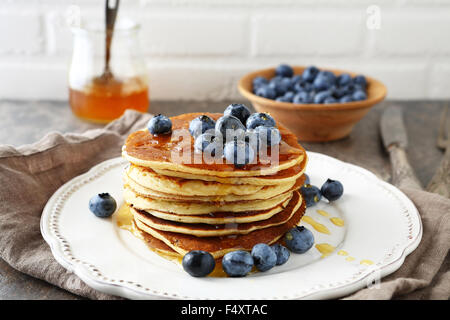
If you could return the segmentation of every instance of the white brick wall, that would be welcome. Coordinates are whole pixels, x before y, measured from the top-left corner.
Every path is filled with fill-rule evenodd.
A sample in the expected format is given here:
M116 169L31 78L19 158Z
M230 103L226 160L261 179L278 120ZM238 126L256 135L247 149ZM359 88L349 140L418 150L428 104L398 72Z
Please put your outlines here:
M282 62L301 65L314 65L352 70L378 78L387 84L390 99L450 99L450 0L189 0L123 0L119 16L131 17L142 24L141 41L149 72L152 99L193 100L239 98L236 86L237 80L245 73L255 69L276 65ZM72 44L71 34L65 22L69 8L79 7L83 17L102 19L104 0L0 0L0 99L67 99L67 70ZM371 30L367 28L368 6L377 5L381 11L381 29Z

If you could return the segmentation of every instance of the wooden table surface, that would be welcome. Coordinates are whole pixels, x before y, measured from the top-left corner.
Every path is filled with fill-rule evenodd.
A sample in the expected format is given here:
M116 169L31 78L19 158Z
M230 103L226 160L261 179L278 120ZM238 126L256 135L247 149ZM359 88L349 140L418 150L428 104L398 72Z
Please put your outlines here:
M356 126L349 137L335 142L323 143L302 143L305 149L326 154L334 157L363 167L373 172L382 179L389 181L390 177L390 169L389 158L382 145L379 130L379 121L382 110L388 105L394 104L403 107L409 143L407 154L411 164L419 180L425 186L431 178L440 162L443 154L436 146L438 128L441 111L447 101L388 101L375 106ZM51 131L68 132L80 132L101 126L83 122L72 116L69 108L66 102L39 101L0 101L0 144L6 144L18 146L35 142ZM16 271L0 258L0 299L82 299L59 288ZM155 101L150 108L150 113L162 113L170 116L188 112L222 112L231 101L215 102L161 102Z

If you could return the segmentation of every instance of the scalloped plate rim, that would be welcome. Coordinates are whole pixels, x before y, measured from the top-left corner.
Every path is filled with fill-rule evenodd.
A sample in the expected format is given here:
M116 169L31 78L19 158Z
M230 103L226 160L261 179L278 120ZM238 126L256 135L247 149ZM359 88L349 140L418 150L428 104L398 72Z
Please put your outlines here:
M40 226L41 234L50 247L52 253L57 262L69 271L74 273L89 286L101 292L122 297L134 299L215 299L206 297L197 297L172 295L155 291L150 293L146 293L132 288L125 283L117 284L104 281L93 278L87 271L86 267L81 264L72 262L67 259L63 256L61 246L57 238L47 231L47 223L51 214L51 208L67 188L82 179L96 172L102 168L114 163L126 165L127 161L120 157L116 157L102 162L94 166L86 172L75 177L64 184L54 192L46 204L41 215ZM404 193L394 186L380 179L373 173L368 170L353 164L319 153L308 151L308 154L317 157L321 157L331 161L337 162L345 166L349 166L376 181L396 194L401 196L402 200L408 203L408 206L417 219L419 224L417 233L415 237L408 245L403 248L399 257L395 260L385 265L380 266L382 278L398 270L404 262L405 258L419 246L422 236L423 228L419 212L410 199ZM299 295L291 299L331 299L341 297L354 292L366 286L364 282L372 273L372 271L356 279L352 282L344 285L328 289L320 289L315 292L304 295ZM269 299L283 299L278 297L272 297Z

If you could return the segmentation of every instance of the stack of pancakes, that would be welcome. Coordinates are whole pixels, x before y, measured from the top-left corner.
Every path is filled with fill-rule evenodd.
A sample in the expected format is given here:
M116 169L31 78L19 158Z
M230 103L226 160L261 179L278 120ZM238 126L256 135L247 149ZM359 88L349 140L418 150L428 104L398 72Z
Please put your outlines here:
M278 125L282 139L279 148L279 161L277 165L259 162L239 168L227 163L194 163L193 137L183 135L184 139L179 139L179 130L187 130L191 121L202 113L186 114L171 118L172 124L172 134L156 136L151 134L146 129L132 133L127 139L122 151L123 156L131 162L124 172L124 198L132 213L134 226L144 237L151 248L166 255L181 256L192 250L202 250L210 252L216 260L228 252L239 249L250 250L257 243L272 244L280 240L287 231L299 223L305 209L305 204L298 190L303 184L305 167L307 160L306 152L297 142L296 137L284 127ZM173 161L172 150L181 150L191 152L187 162ZM208 114L205 114L216 120L223 114Z

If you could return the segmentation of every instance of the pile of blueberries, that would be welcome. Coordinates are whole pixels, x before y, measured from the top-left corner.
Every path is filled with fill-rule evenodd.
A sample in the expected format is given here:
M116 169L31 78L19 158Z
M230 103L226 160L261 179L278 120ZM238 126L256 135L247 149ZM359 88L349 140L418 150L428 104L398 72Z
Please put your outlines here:
M343 194L344 190L343 186L341 182L337 180L329 179L324 183L320 189L316 186L310 184L310 178L306 173L305 176L306 178L304 184L300 189L302 196L305 200L307 208L313 206L321 200L322 196L326 198L330 202L338 200Z
M260 243L253 246L251 252L240 250L230 252L224 255L222 259L222 267L225 273L231 277L245 277L255 266L258 271L263 272L267 271L276 266L282 265L286 263L290 256L290 252L301 254L306 252L314 245L314 237L311 231L301 225L293 228L285 234L284 238L285 246L278 243L270 246L264 243ZM182 265L184 270L192 276L197 277L204 277L211 273L215 267L215 261L213 257L209 252L198 250L188 252L183 258Z
M259 96L276 101L300 104L319 104L342 103L365 100L367 99L367 80L363 75L359 75L352 78L351 74L345 73L338 76L329 71L321 70L314 66L310 66L305 69L301 75L294 75L294 71L292 67L285 64L281 64L276 69L274 77L270 79L260 76L253 79L253 93Z
M266 113L251 113L246 105L234 103L229 105L224 111L224 115L215 121L210 117L206 115L199 116L192 120L189 125L189 132L195 140L194 145L195 151L207 154L215 158L225 158L228 163L232 163L236 167L240 168L253 161L259 152L260 148L269 147L279 144L281 140L281 136L279 131L276 127L276 123L272 116ZM148 129L151 134L165 134L170 132L172 127L171 120L167 117L163 115L157 115L150 120L148 124Z

